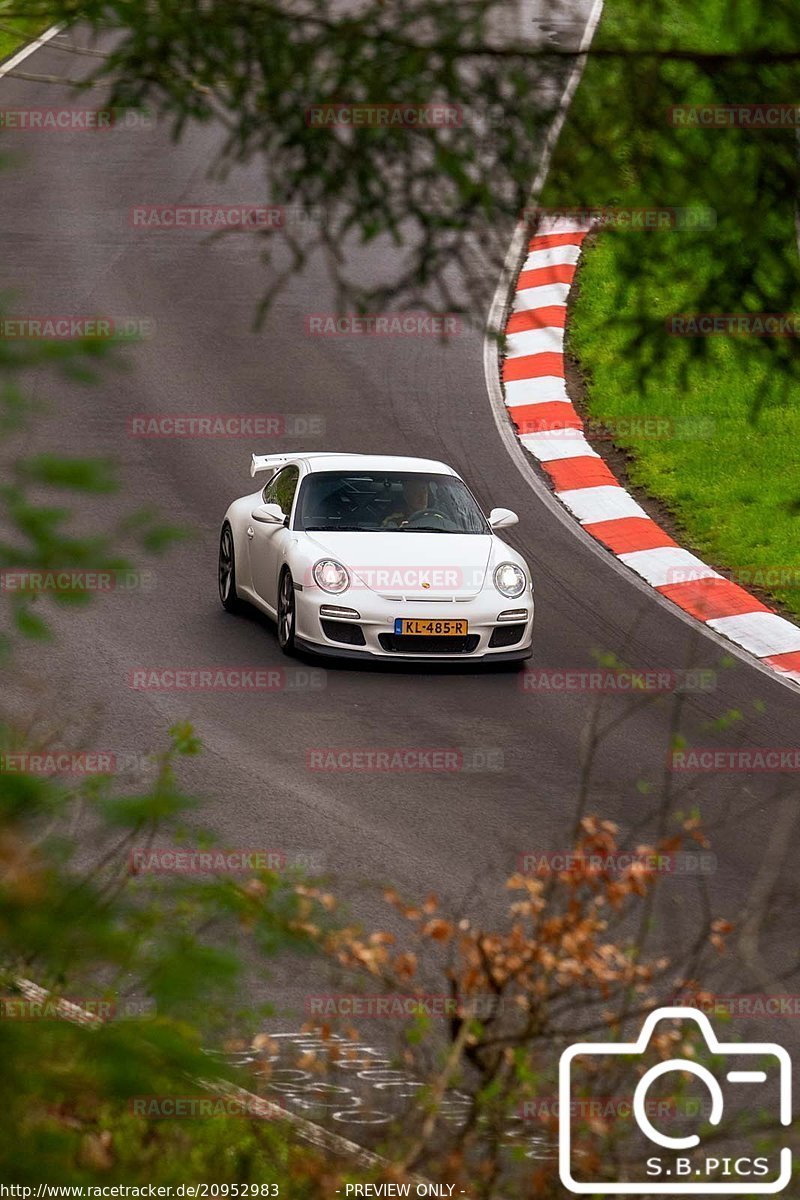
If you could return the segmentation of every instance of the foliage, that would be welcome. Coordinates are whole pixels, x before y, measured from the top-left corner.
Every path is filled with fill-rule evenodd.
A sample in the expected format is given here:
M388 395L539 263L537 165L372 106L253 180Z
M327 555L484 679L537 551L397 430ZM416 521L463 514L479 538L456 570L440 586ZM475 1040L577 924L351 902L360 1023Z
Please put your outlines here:
M602 230L581 267L569 329L569 346L585 379L589 420L609 430L597 449L606 450L610 438L630 456L630 479L664 502L678 522L681 538L744 586L760 584L800 615L800 590L790 568L796 560L798 501L796 467L800 392L795 336L724 334L691 337L670 334L672 319L699 314L798 313L800 302L795 216L798 176L796 130L672 126L667 117L672 106L793 104L798 89L797 26L791 8L780 4L766 12L756 3L682 3L634 8L624 0L608 0L592 56L555 156L543 203L709 211L709 226L640 233L612 227ZM606 56L607 49L622 44L631 50L626 60ZM656 421L665 432L653 437ZM598 154L606 167L598 173Z
M94 31L117 30L90 80L110 82L113 104L152 107L168 119L177 138L190 120L217 121L224 132L214 169L224 176L235 164L257 160L265 173L265 197L319 216L296 235L286 231L294 268L321 247L344 306L427 304L438 309L462 308L466 288L475 309L483 312L512 228L528 202L536 150L555 115L561 82L575 65L580 32L573 9L560 1L529 27L499 0L437 0L365 1L354 8L325 0L284 3L280 0L161 0L145 5L125 0L28 0L26 11L43 12L49 19L88 22ZM687 305L700 311L746 295L748 308L769 308L795 265L773 208L797 193L798 170L792 133L724 135L714 139L669 126L665 112L668 103L796 99L799 48L792 0L780 0L765 11L749 0L733 6L714 0L698 9L661 0L645 9L622 3L612 13L590 55L590 70L548 193L556 204L607 204L646 192L652 204L700 204L717 210L727 267L723 293L713 270L686 279ZM452 106L453 118L440 124L322 124L311 110L326 105ZM370 286L352 276L349 249L377 241L399 253L396 277ZM276 253L273 231L258 234L272 269L266 280L267 296L281 281L285 257ZM753 273L753 241L770 253ZM638 263L628 260L628 281L639 277Z

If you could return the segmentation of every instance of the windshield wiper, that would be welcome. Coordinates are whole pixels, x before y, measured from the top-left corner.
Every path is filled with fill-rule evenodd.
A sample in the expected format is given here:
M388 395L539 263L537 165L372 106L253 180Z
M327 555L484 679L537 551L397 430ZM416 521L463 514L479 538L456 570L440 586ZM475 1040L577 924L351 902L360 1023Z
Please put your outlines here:
M304 531L319 531L336 532L340 531L347 532L365 532L370 531L360 526L336 525L330 525L326 526L318 525L304 526Z
M460 532L436 527L422 526L416 525L418 526L401 526L399 531L408 532L427 532L449 534Z

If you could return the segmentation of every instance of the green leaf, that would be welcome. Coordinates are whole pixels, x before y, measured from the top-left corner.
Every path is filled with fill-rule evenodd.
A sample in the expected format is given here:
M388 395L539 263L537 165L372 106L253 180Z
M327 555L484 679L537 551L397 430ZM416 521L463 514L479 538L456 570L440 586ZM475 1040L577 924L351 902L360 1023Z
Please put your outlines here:
M51 639L51 632L45 621L36 615L27 607L18 607L15 612L15 624L20 633L29 639L42 641Z
M41 455L24 461L19 464L20 471L31 480L61 488L91 493L108 493L117 490L118 485L114 476L114 468L112 463L105 459L74 459L51 455Z

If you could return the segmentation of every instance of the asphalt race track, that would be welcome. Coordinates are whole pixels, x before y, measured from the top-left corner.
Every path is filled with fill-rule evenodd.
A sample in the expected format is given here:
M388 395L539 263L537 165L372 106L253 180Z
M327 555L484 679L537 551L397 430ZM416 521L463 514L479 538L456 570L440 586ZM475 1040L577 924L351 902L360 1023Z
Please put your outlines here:
M220 131L193 126L176 146L162 128L117 129L101 133L8 132L1 143L17 160L2 176L2 289L13 289L15 314L133 317L151 321L152 337L119 353L123 368L108 368L92 387L35 375L30 390L48 409L35 434L35 446L71 454L110 454L120 462L125 497L92 506L99 523L120 509L153 504L195 536L152 564L153 588L110 595L78 614L60 615L44 679L23 661L22 685L93 747L140 755L163 744L166 727L179 717L192 719L206 746L205 755L187 764L186 782L207 798L203 819L229 846L280 848L288 857L305 856L341 882L363 917L384 920L370 885L390 881L409 897L434 893L491 916L506 902L502 882L526 852L563 849L577 794L583 733L596 696L523 690L518 675L474 669L371 669L296 661L295 685L272 692L154 692L129 687L129 672L142 666L284 668L272 625L258 616L235 618L222 612L215 587L220 517L231 499L249 490L249 453L297 448L404 453L446 460L464 475L484 507L508 506L521 516L508 538L532 564L537 594L536 668L591 668L597 651L611 652L638 669L716 669L715 688L686 695L682 731L696 745L786 747L797 745L799 695L736 657L721 668L721 646L671 612L581 541L524 480L499 436L486 392L481 331L467 328L444 345L433 337L323 337L306 334L305 316L335 310L324 263L315 259L287 286L259 332L251 324L266 279L249 236L237 234L213 241L200 232L134 229L127 215L132 204L263 202L263 170L258 162L220 182L206 178ZM683 809L698 802L709 824L718 869L709 882L716 913L736 915L745 901L793 780L773 773L703 773L680 778ZM604 720L621 717L598 750L588 807L619 822L633 840L646 835L651 804L636 782L663 780L672 705L608 695L603 702ZM310 418L321 431L304 438L136 438L128 435L129 417L166 414L270 414ZM460 748L463 769L446 773L317 771L306 768L309 750L325 748ZM785 966L795 938L779 915L797 908L798 886L791 859L799 844L795 830L788 835L778 914L763 934L763 961ZM664 885L660 927L665 943L680 945L698 911L692 879ZM2 108L76 104L67 88L11 75L1 80ZM86 71L84 60L64 52L61 34L20 68L41 77ZM296 975L280 994L288 1028L301 1021L305 986ZM385 248L352 259L369 278L379 277L392 250ZM764 990L764 982L733 969L733 991ZM727 732L709 728L716 717L733 709L743 715Z

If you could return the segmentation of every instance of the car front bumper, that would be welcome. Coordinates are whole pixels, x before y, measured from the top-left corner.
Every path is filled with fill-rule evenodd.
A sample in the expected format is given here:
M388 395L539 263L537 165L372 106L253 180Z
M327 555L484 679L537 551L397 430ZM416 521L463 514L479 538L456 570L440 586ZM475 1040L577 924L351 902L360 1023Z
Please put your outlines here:
M366 589L350 589L340 596L324 593L318 588L296 589L296 643L304 650L328 656L413 662L518 661L531 656L535 601L530 590L517 599L508 599L493 590L485 589L469 600L437 603L408 600L390 600ZM398 617L427 621L460 620L468 623L468 637L404 637L399 639L393 634ZM343 608L355 610L359 617L336 617L320 609ZM525 609L526 617L499 621L500 613ZM360 629L364 644L356 644L345 640L354 627ZM504 642L512 626L522 627L513 643Z

